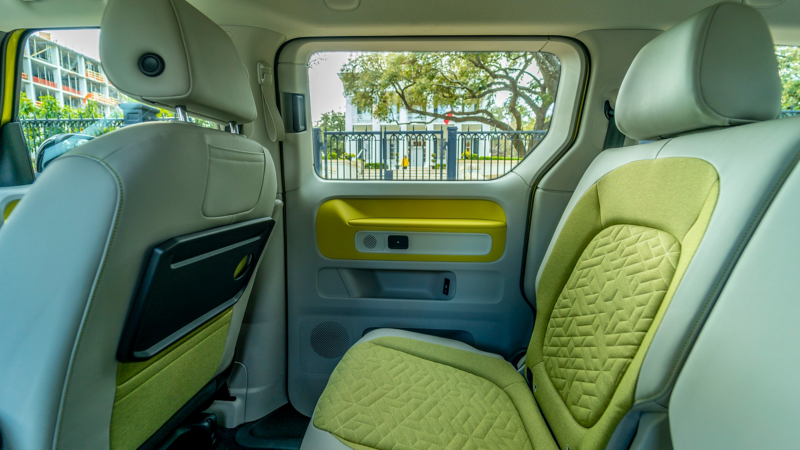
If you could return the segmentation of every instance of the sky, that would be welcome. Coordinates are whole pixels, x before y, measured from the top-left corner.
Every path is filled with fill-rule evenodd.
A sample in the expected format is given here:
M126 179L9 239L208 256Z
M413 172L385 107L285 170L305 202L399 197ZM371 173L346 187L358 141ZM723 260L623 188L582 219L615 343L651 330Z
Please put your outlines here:
M338 76L341 69L353 52L325 52L312 55L309 71L309 80L312 120L315 124L320 119L323 113L331 111L344 112L346 103L343 93L343 86Z
M53 40L58 43L66 46L88 56L99 60L99 29L84 29L82 30L57 30L49 31Z

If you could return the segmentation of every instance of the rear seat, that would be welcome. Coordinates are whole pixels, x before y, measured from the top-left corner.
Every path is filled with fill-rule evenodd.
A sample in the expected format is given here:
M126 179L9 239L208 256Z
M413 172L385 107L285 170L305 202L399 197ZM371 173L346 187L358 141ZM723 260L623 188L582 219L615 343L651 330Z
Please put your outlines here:
M587 170L561 220L537 278L537 316L525 363L526 379L501 358L450 340L395 330L377 330L365 336L348 351L334 371L316 407L301 449L560 449L583 450L623 448L665 429L670 393L680 369L737 258L800 149L800 122L795 119L774 120L780 112L780 84L771 35L760 13L748 6L726 2L703 10L647 44L634 61L618 96L616 118L621 131L632 138L654 142L603 152Z

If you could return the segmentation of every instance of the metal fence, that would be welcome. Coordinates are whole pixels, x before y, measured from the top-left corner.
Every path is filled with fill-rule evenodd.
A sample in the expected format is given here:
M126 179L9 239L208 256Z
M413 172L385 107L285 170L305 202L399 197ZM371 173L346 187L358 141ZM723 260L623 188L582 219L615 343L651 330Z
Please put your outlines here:
M403 181L480 180L490 180L508 173L534 149L545 136L546 131L460 131L455 127L449 127L443 130L423 131L392 131L388 130L355 132L313 130L315 167L320 178L336 180L399 180Z
M123 126L124 120L120 118L86 118L82 117L74 118L70 117L64 118L59 116L50 118L23 118L20 121L29 151L33 154L42 142L51 137L59 134L70 133L75 133L84 134L96 137L110 132Z

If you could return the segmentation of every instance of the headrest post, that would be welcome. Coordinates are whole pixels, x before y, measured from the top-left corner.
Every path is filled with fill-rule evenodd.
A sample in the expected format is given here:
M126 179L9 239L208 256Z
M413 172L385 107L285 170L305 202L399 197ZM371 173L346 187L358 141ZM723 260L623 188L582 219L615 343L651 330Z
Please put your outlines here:
M234 121L230 121L229 124L230 132L233 134L239 134L239 129L236 122Z
M189 122L189 117L187 113L186 108L183 106L179 105L175 107L176 111L176 117L178 121L185 122Z

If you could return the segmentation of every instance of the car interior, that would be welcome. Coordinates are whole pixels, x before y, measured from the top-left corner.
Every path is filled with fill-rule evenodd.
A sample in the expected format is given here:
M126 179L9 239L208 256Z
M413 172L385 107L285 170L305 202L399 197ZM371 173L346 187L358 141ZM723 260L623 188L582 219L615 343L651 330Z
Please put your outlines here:
M438 1L408 0L0 0L0 450L257 449L290 450L631 450L800 448L800 384L793 380L800 369L800 232L800 0Z

